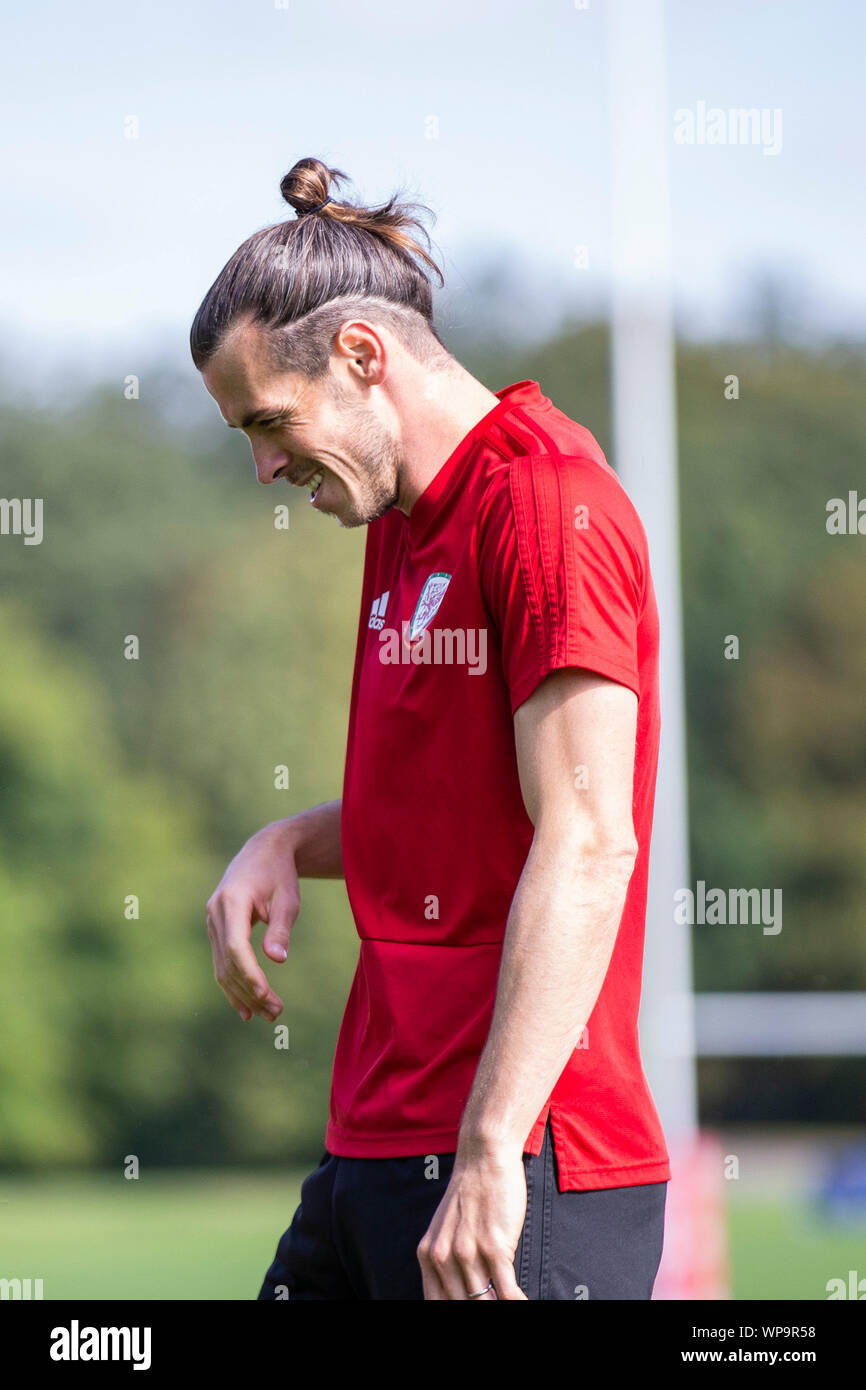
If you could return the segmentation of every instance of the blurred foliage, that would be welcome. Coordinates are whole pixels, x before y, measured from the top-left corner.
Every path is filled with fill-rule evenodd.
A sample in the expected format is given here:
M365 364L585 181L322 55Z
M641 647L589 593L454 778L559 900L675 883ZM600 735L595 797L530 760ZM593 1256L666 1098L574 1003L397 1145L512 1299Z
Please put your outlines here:
M265 968L284 1001L289 1051L277 1050L269 1024L241 1024L214 983L202 906L230 857L260 824L339 794L365 538L314 515L295 489L257 488L247 441L201 419L201 381L191 372L143 377L141 401L127 401L119 384L49 410L5 402L0 409L4 496L44 498L44 540L30 547L15 535L0 537L0 638L5 656L0 708L3 1051L0 1057L0 1165L121 1164L126 1154L171 1165L307 1160L321 1152L334 1043L358 948L342 884L307 882L287 964ZM819 354L756 343L679 349L678 393L693 877L713 886L782 887L785 925L777 937L743 926L694 928L697 988L866 989L864 766L866 762L866 607L863 602L863 537L827 535L825 503L853 489L866 426L865 364L857 352ZM492 389L532 377L559 407L593 431L612 460L606 330L566 325L551 342L518 352L470 346L461 360ZM748 1087L747 1069L726 1086L715 1069L710 1084L714 1114L735 1116ZM850 1119L863 1113L854 1067L839 1071L835 1115ZM725 400L724 378L739 375L740 399ZM739 661L723 656L728 634L740 638ZM274 508L289 506L289 529L276 529ZM123 655L130 634L141 642L138 661ZM288 790L274 789L279 766L289 768ZM141 901L138 919L124 915L131 893ZM772 1087L762 1115L772 1119Z

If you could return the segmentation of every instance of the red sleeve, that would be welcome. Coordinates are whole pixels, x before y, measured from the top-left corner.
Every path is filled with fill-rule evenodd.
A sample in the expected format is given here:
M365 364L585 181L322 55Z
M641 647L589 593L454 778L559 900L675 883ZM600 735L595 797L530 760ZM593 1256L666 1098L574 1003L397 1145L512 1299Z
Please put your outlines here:
M639 518L614 471L592 460L558 456L534 455L515 459L496 473L479 515L479 566L484 597L501 642L503 674L510 691L512 712L527 699L550 671L569 667L587 668L625 685L640 695L637 632L645 591L646 540Z

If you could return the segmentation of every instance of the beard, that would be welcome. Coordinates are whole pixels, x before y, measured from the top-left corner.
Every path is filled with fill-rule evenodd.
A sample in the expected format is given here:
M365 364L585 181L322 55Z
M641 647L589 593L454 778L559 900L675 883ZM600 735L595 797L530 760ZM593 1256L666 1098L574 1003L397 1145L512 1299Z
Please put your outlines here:
M402 458L398 444L389 431L365 411L349 408L346 413L351 439L351 453L358 472L357 495L349 498L347 507L339 514L331 513L344 530L367 525L381 517L396 504L399 494L399 474Z

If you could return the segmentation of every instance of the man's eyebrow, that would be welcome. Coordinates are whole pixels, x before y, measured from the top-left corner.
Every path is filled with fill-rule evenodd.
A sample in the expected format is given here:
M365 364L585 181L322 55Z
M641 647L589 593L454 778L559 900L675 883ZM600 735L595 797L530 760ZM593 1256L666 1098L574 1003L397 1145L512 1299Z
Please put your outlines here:
M260 408L260 409L250 412L244 417L239 426L234 425L227 421L226 422L228 428L239 428L244 429L263 420L268 419L279 418L290 413L290 410L279 408Z

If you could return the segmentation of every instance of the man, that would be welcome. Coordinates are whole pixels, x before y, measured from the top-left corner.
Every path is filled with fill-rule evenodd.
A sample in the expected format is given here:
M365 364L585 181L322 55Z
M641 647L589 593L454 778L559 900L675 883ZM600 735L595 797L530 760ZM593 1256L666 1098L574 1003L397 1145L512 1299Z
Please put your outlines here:
M207 907L216 978L242 1019L278 1017L282 1005L251 950L251 928L261 920L267 958L283 962L299 907L300 877L343 877L362 945L336 1051L325 1150L264 1279L260 1299L649 1299L661 1254L668 1156L640 1058L637 1028L651 824L658 749L658 621L643 527L596 440L526 380L492 393L450 356L433 328L427 254L406 229L420 224L395 200L373 209L330 199L330 184L346 176L305 158L280 185L299 217L257 233L239 248L204 299L190 334L193 358L228 425L247 432L259 481L312 486L311 504L343 525L368 527L342 798L265 827L234 858Z

